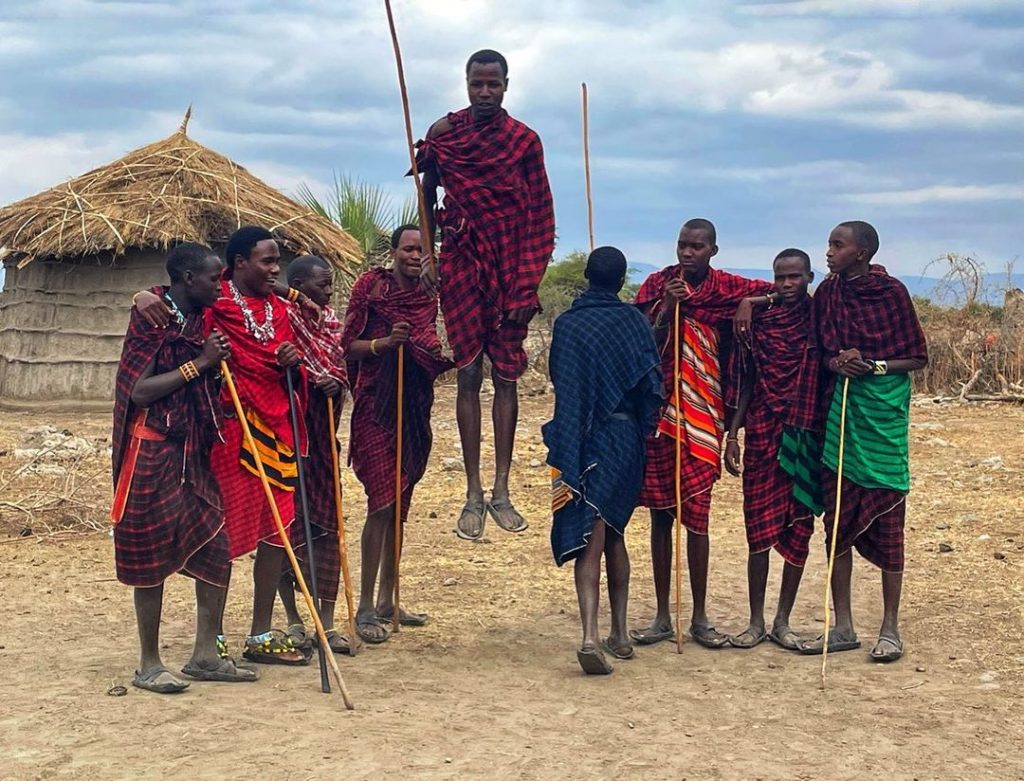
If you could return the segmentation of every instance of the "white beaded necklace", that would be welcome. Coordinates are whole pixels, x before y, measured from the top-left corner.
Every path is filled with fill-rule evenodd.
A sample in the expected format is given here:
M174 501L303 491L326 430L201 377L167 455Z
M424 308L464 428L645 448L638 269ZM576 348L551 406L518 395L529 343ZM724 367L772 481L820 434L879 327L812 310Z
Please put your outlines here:
M229 281L229 287L234 301L241 310L245 326L258 342L265 344L273 339L275 335L275 330L273 320L273 311L269 298L265 300L265 319L262 325L257 324L253 313L246 303L233 281Z

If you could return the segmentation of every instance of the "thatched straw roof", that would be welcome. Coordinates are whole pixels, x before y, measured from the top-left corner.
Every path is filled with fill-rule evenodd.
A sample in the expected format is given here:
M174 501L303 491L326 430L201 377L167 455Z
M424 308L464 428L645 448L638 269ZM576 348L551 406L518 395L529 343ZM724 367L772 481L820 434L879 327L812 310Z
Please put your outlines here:
M36 258L62 259L107 253L117 256L130 248L165 249L182 240L222 245L239 226L256 223L272 231L284 248L296 254L318 254L352 277L356 272L360 254L359 245L340 227L285 196L224 156L208 149L186 135L191 108L178 131L166 139L132 151L123 158L26 199L0 209L0 258L13 254L22 268Z

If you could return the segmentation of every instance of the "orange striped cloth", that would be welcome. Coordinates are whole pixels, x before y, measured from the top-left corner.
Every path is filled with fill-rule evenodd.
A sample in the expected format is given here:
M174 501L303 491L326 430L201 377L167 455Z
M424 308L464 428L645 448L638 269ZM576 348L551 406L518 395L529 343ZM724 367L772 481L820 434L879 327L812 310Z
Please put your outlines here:
M683 317L680 322L681 340L679 387L672 392L658 426L657 436L665 435L675 438L677 430L684 447L692 457L716 466L720 464L724 426L724 406L722 394L721 371L718 353L718 334L715 328L690 317ZM677 398L682 403L682 426L677 426Z

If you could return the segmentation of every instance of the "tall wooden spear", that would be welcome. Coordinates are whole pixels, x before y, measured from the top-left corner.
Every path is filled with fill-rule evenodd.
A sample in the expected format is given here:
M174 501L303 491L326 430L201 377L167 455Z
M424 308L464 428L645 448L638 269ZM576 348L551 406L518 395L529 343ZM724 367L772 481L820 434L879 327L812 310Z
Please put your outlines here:
M431 273L436 281L437 268L434 253L434 237L430 229L425 198L420 178L416 156L404 69L390 0L383 0L388 20L395 58L405 123L406 137L412 177L416 192L422 251L427 260Z
M355 624L355 610L353 598L353 586L349 567L346 536L344 522L340 469L334 411L333 398L327 397L327 409L332 461L335 505L338 528L338 543L345 594L350 641L349 646L349 654L354 657L358 651L359 641Z
M393 554L394 558L393 609L393 621L392 632L397 634L400 630L400 563L402 544L402 474L404 398L404 345L399 344L397 351L396 441L395 499L394 508L394 539Z
M590 168L589 147L589 110L587 85L584 81L581 85L582 101L582 126L583 152L588 228L589 246L592 253L595 247Z
M849 377L844 377L842 389L839 440L838 447L836 494L831 540L829 552L824 599L824 627L822 653L822 663L820 673L820 689L824 690L826 686L826 668L828 655L830 627L830 609L831 581L834 567L839 519L841 507L842 484L844 465L845 431Z
M682 586L681 568L682 564L682 502L681 479L681 419L682 415L680 385L681 378L680 365L681 346L679 342L680 334L680 304L676 301L674 311L674 336L672 341L674 352L674 377L675 433L675 464L674 477L675 499L675 544L674 548L675 570L675 612L677 653L681 653L684 643L681 618L682 600L681 590Z

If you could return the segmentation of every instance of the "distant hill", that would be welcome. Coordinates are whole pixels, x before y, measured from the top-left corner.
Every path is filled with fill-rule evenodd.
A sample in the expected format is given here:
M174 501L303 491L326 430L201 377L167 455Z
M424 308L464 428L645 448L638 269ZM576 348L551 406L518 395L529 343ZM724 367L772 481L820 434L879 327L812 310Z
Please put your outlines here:
M940 303L949 303L950 294L945 292L943 280L938 278L909 275L900 277L901 281L905 284L912 296L928 298ZM1010 287L1024 288L1024 274L1014 274L1008 278L1006 274L986 274L982 282L983 300L994 305L1001 305L1008 281ZM633 263L630 267L630 282L642 282L647 276L661 268L651 264L641 263ZM747 268L724 268L723 270L749 278L771 280L772 276L769 270L761 268L757 269ZM821 280L828 271L822 269L815 269L816 279Z

